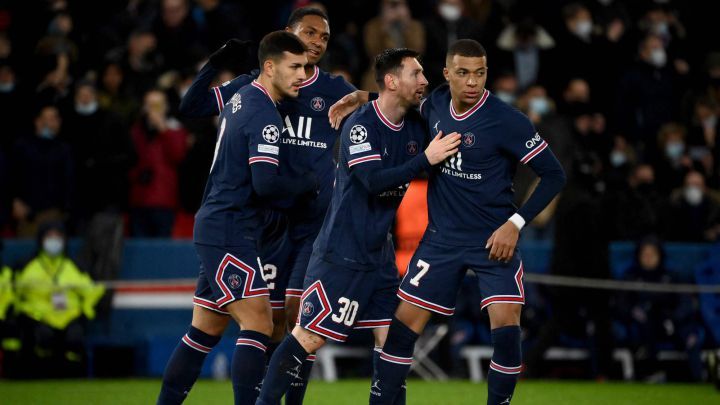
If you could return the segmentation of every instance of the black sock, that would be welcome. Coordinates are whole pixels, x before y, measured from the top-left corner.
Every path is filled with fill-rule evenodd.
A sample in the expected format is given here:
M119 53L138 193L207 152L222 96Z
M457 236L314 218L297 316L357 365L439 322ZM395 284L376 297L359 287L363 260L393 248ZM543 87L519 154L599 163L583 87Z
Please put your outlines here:
M266 360L265 355L269 337L257 331L243 330L238 335L231 365L231 376L235 401L235 405L254 405L258 395L265 371Z
M316 359L315 354L309 354L303 364L299 377L291 382L290 388L289 388L285 398L285 405L301 405L303 401L308 384L311 371Z
M204 361L207 355L220 340L221 336L211 336L191 326L188 331L179 342L168 361L163 377L162 387L157 401L157 405L181 404L187 396L199 375Z
M397 397L403 389L403 386L409 372L412 361L412 357L414 349L414 345L418 335L397 319L393 319L388 334L385 344L379 356L379 360L377 364L377 374L374 379L371 387L370 404L383 404L392 405Z
M510 404L511 399L520 373L522 369L521 338L521 330L519 326L514 325L493 329L491 332L493 346L494 350L488 374L488 405Z
M309 355L292 334L288 334L276 350L270 362L260 395L257 401L257 405L278 405L282 397L288 390L292 381L301 374L303 363Z

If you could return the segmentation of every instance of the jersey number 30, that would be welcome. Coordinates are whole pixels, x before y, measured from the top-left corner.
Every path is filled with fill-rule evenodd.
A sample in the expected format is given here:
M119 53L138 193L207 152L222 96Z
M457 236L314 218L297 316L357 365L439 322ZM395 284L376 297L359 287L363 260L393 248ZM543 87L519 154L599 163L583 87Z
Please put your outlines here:
M341 306L338 311L338 314L333 314L332 320L337 323L343 323L347 326L352 326L358 310L359 305L357 301L352 301L345 297L341 297L338 302Z

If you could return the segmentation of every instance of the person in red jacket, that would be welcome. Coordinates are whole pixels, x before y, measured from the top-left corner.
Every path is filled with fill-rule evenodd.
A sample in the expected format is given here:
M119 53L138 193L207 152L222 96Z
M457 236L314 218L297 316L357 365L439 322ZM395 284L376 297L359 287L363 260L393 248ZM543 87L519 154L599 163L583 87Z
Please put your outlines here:
M178 167L186 155L188 133L177 120L168 115L168 106L165 94L159 90L151 90L145 93L142 116L131 128L131 137L138 158L137 163L130 171L130 223L131 235L135 237L167 237L171 236L178 199Z

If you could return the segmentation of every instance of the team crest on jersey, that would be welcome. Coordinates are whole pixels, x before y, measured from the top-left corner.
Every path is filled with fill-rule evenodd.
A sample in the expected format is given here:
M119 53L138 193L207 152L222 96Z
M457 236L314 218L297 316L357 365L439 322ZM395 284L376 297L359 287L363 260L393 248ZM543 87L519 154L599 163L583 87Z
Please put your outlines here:
M228 283L231 289L239 289L242 285L242 278L237 274L233 274L228 277Z
M232 113L235 113L242 108L241 100L241 96L239 93L235 93L229 101L232 105Z
M418 143L415 141L409 141L406 146L406 150L409 155L415 155L418 153L419 147Z
M311 100L310 104L312 109L319 112L325 109L325 102L323 98L319 97L315 97Z
M474 134L470 132L467 132L462 135L462 144L466 147L471 147L473 146L475 142L475 138Z
M356 125L351 128L349 136L352 143L359 144L364 142L367 138L367 131L365 127L361 125Z
M303 303L303 305L302 312L303 316L312 316L314 312L314 305L310 302L307 301Z
M263 139L269 143L275 143L279 140L280 133L278 129L275 125L268 125L263 128L262 133Z

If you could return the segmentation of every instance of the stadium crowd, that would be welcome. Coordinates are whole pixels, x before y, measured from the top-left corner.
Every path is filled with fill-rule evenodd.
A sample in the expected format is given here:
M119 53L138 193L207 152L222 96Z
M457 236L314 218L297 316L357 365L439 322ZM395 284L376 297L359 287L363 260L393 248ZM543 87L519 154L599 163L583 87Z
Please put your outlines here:
M431 89L441 84L447 45L459 38L475 38L488 49L489 90L527 114L565 168L569 181L566 190L523 233L523 239L555 241L550 273L610 279L608 243L615 240L639 241L636 264L626 273L629 280L672 282L663 261L662 241L715 242L720 236L720 47L717 24L708 14L691 10L689 2L650 0L525 1L521 0L352 0L313 3L328 10L332 37L321 66L366 90L375 91L369 60L386 47L407 47L420 51ZM303 0L135 0L22 2L0 1L0 226L2 237L36 237L40 225L49 221L65 221L68 235L82 237L100 228L117 230L128 237L191 237L193 213L198 209L214 152L216 119L186 119L179 110L180 101L208 56L230 38L258 41L266 32L282 28L291 10L311 3ZM574 311L531 316L543 311L526 311L525 325L538 343L528 357L529 372L539 372L543 349L552 344L560 333L579 327L579 336L589 334L585 323L594 325L594 341L601 353L619 340L652 358L659 339L689 353L693 380L702 378L699 351L703 344L702 329L694 298L638 294L618 296L559 288L545 294L555 307ZM462 300L450 339L456 353L461 344L484 341L476 322L486 322L476 302ZM232 62L215 80L216 86L257 65L250 51L247 58ZM534 186L534 175L521 167L516 178L516 196L528 196ZM583 295L581 310L564 305ZM610 373L600 363L594 371L599 378ZM616 314L608 311L609 302L615 302Z

